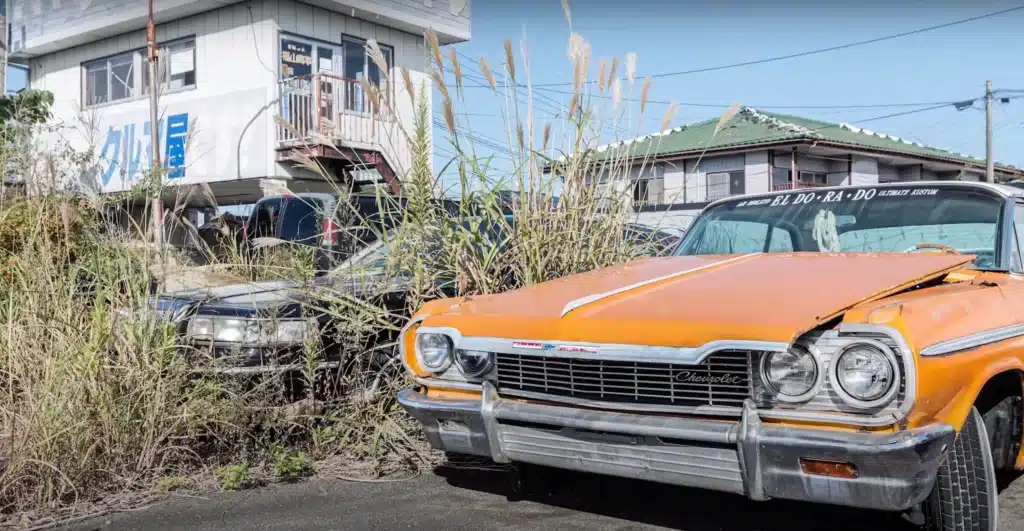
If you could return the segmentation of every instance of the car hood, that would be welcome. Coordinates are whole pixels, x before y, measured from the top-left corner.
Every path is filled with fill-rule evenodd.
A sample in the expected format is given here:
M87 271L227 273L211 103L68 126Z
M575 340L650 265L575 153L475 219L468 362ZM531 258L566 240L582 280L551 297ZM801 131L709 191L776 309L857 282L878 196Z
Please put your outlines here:
M242 315L272 314L282 317L301 313L303 305L310 304L318 292L324 292L326 298L341 293L358 297L364 297L385 291L401 291L407 282L405 278L391 278L379 273L359 273L320 277L308 283L290 280L242 283L161 293L154 301L157 310L166 315L180 318L191 310L203 313Z
M924 281L937 278L971 263L973 256L925 253L759 253L747 255L711 255L645 259L568 277L499 295L458 299L458 303L424 321L424 325L450 326L469 336L686 347L723 339L789 342L803 333L837 317L855 305L895 293Z

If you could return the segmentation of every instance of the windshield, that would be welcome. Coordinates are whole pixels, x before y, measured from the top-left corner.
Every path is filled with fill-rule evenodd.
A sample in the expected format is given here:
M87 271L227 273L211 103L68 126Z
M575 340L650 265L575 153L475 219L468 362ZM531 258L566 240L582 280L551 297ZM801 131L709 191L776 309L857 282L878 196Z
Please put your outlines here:
M387 261L390 250L395 245L393 240L389 246L383 240L377 240L354 255L349 259L334 269L333 273L337 274L338 272L352 273L360 271L379 271L387 268Z
M926 187L863 187L797 192L725 202L706 211L695 221L676 251L675 255L729 254L759 252L916 252L934 250L938 246L978 256L974 263L979 268L994 268L997 264L996 256L1002 200L983 191L960 188Z
M293 197L286 200L280 231L280 238L288 241L305 242L316 239L321 231L320 213L324 210L323 202L318 199L299 197Z
M389 256L393 255L400 244L399 240L391 239L386 241L378 239L355 254L350 258L333 270L332 275L345 274L357 274L365 272L376 273L381 272L387 268ZM472 247L476 247L477 252L482 254L486 253L490 245L502 245L505 229L500 224L483 219L467 219L462 222L463 229L478 237L480 241L470 241ZM426 250L424 254L427 258L427 262L435 266L439 266L433 260L443 259L445 251L441 248L443 235L437 229L433 229L432 236L426 243ZM510 222L506 217L506 223Z

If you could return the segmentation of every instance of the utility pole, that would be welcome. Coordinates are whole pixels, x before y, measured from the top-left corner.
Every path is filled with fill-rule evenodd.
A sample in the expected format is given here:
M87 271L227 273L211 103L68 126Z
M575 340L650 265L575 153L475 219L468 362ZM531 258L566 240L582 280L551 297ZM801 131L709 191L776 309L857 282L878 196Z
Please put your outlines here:
M159 130L158 92L159 82L157 77L158 69L158 49L156 44L153 5L153 0L148 0L148 19L147 30L149 79L148 88L150 96L150 134L152 146L152 162L151 169L155 178L151 208L154 243L163 244L163 205L161 196L162 172L160 155Z
M0 13L0 21L3 27L0 37L0 51L2 51L2 68L0 68L0 85L3 89L3 95L7 95L7 88L6 83L9 55L8 42L9 30L7 20L7 4L6 0L0 0L0 5L3 9Z
M986 150L986 171L985 180L990 183L994 182L993 138L992 123L992 105L993 101L992 84L989 79L986 83Z

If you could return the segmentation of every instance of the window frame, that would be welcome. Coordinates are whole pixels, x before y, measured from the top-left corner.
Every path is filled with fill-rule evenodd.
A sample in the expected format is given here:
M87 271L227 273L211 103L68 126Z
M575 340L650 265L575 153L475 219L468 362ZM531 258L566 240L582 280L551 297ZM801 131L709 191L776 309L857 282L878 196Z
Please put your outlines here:
M828 185L828 173L809 170L798 170L798 182L808 184L826 186ZM821 182L816 181L817 176L821 178ZM805 176L810 176L810 180L805 179Z
M1008 228L1013 230L1013 236L1009 240L1010 253L1009 262L1006 268L1013 273L1024 274L1024 242L1024 231L1019 231L1017 221L1020 217L1022 229L1024 226L1024 200L1018 199L1010 202L1013 209L1013 215Z
M705 173L705 199L709 202L745 194L745 192L737 193L733 193L733 179L738 176L744 183L744 190L745 186L746 173L745 170L730 170L732 171L711 172ZM714 186L724 186L725 194L720 197L712 197L710 192L712 188L710 181L711 176L725 176L725 183L719 183Z
M83 108L95 108L122 103L141 100L149 97L148 85L145 81L148 74L148 62L147 57L148 47L142 47L81 62L79 66L80 78L80 100ZM157 67L169 69L169 61L163 60L166 56L164 52L174 45L192 42L192 63L194 80L193 84L174 89L168 89L166 83L162 84L159 94L169 94L197 89L199 80L197 64L197 52L198 40L195 35L191 35L158 43L158 50L160 61ZM111 63L127 57L131 57L132 73L132 95L125 97L111 100L113 89ZM101 64L105 67L107 84L106 89L106 101L93 103L90 97L90 85L89 68ZM169 84L169 74L167 79Z
M157 74L163 74L163 80L159 85L159 94L169 94L193 89L198 85L197 52L196 39L187 37L169 41L162 43L158 43L158 55L159 59L158 68L162 71ZM177 88L170 88L171 79L172 75L170 71L170 48L184 44L191 43L193 83ZM140 78L142 82L140 89L143 96L149 96L147 78L149 72L146 57L148 49L143 49L141 53L143 66L140 72Z

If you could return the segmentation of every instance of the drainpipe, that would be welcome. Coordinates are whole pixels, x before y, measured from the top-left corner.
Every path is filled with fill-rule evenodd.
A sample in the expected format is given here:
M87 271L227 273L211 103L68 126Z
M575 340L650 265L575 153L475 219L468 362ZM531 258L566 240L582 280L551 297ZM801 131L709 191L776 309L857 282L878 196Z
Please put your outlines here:
M791 174L791 189L797 189L798 166L797 168L797 147L793 146L791 153L791 166L790 170Z
M853 157L852 153L848 153L847 159L848 165L848 185L852 185L852 173L853 161Z

